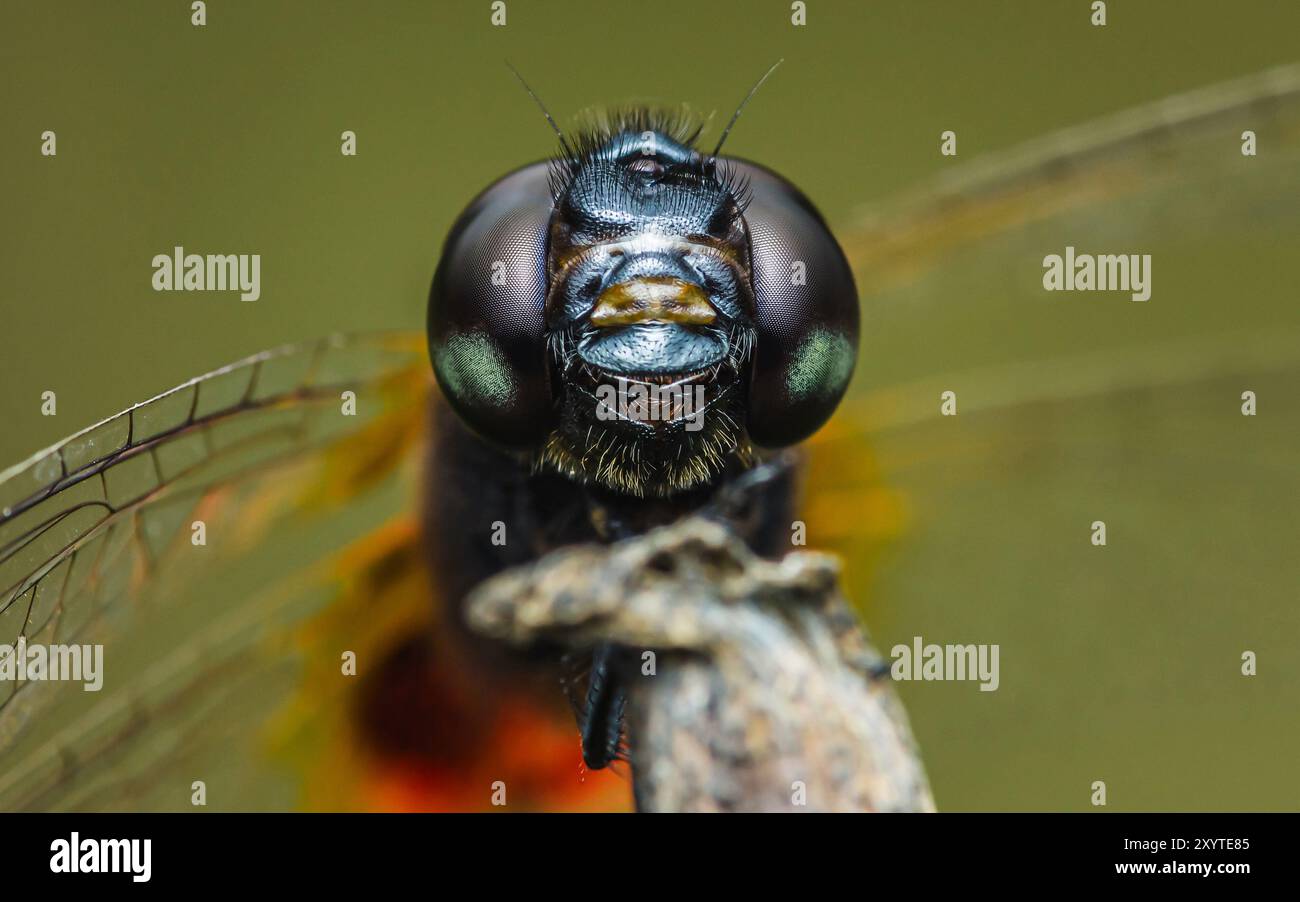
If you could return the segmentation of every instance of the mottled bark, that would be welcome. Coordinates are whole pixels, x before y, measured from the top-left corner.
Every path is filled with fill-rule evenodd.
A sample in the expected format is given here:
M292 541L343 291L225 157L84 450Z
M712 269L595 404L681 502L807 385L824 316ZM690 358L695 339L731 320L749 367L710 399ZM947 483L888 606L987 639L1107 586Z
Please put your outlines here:
M492 637L521 644L544 640L583 650L608 639L626 648L627 734L637 807L649 811L905 811L934 809L927 781L903 711L889 684L888 672L838 591L838 562L817 552L793 552L777 563L758 558L720 524L693 517L622 543L566 549L493 578L472 594L468 610L470 626Z

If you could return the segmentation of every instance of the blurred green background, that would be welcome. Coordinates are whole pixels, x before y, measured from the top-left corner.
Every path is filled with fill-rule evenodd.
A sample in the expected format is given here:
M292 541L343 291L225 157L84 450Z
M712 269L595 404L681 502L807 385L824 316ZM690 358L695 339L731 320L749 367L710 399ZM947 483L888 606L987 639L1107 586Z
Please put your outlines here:
M861 205L905 189L954 164L937 153L939 132L957 131L961 161L1100 115L1295 59L1300 6L1275 2L1110 2L1106 28L1091 27L1088 2L808 2L808 25L792 28L786 2L507 2L508 25L492 27L490 3L209 2L206 27L191 27L189 3L4 2L0 6L0 193L4 209L0 251L0 464L12 463L68 433L202 372L269 346L338 331L423 327L427 291L445 230L464 204L495 176L554 151L554 138L503 62L516 65L563 123L584 108L635 100L683 103L724 120L755 78L779 56L787 60L748 109L729 142L730 152L764 162L800 184L834 224L847 224ZM983 616L933 569L936 585L892 587L888 574L870 608L883 647L922 631L932 641L999 641L988 623L1018 625L1050 662L1015 679L1004 655L1003 692L983 695L968 684L903 687L942 808L1086 808L1091 779L1112 780L1110 808L1295 808L1296 782L1280 787L1272 754L1293 761L1297 748L1294 696L1275 693L1248 716L1196 722L1197 684L1179 684L1155 661L1163 689L1109 717L1066 692L1108 658L1087 642L1065 643L1013 610L1033 586L1004 586L1010 608ZM154 293L150 260L178 244L195 253L260 253L262 299L242 304L234 293ZM924 374L908 372L909 344L886 330L875 337L896 361L880 369L865 354L856 378L868 386ZM970 354L970 330L934 324L923 333L929 355ZM1288 596L1258 600L1258 625L1291 631L1295 581ZM1075 612L1104 644L1108 623L1082 603ZM1207 769L1244 743L1256 751L1231 762L1231 778ZM1159 606L1139 631L1186 615ZM40 134L57 131L58 157L40 156ZM358 156L340 155L340 132L357 132ZM41 393L57 392L58 416L41 416ZM1162 722L1170 697L1189 715ZM1207 636L1228 627L1195 613ZM1242 699L1225 690L1228 709L1240 710Z

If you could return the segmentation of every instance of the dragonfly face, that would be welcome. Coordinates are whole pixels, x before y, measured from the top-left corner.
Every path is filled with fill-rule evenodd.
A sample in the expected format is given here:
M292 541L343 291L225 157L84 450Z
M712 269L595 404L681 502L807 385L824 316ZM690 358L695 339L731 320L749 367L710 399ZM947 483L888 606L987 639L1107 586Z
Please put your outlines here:
M635 494L667 494L708 479L733 451L745 455L742 389L755 333L748 236L743 214L743 184L670 135L648 129L624 131L556 169L556 207L549 234L548 263L550 283L546 306L547 337L563 388L557 426L546 446L548 458L562 471L591 476ZM589 435L595 435L602 454L587 454ZM597 460L594 472L583 462Z
M535 164L499 180L473 202L452 229L431 291L429 317L430 352L441 387L455 411L479 435L497 444L530 452L539 464L576 481L634 497L671 496L714 481L735 460L745 465L758 447L780 447L802 440L829 417L849 382L857 346L857 301L849 266L819 215L792 184L755 165L705 156L692 146L693 135L661 116L637 110L584 137L552 165Z

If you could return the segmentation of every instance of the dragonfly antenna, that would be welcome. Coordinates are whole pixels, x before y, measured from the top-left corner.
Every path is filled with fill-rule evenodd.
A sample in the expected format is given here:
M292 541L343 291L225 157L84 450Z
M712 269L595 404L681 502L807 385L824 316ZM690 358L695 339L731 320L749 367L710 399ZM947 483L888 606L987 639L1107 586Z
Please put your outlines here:
M515 76L528 94L536 104L557 136L566 155L573 159L575 155L565 136L544 104L528 84L518 70L507 60L506 65Z
M781 64L785 59L780 58L768 68L752 87L736 109L727 125L722 132L717 145L711 155L712 158L716 158L729 134L745 107L758 90L768 78Z

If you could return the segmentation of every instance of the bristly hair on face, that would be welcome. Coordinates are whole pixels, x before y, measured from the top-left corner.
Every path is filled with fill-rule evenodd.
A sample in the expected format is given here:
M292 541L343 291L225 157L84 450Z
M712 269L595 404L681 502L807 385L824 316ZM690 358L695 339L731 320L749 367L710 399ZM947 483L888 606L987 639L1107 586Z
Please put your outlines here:
M553 160L549 174L549 184L553 202L558 203L575 174L615 136L630 132L656 131L693 150L691 165L698 177L711 180L729 194L738 213L743 211L751 199L748 181L728 160L718 166L719 153L744 109L760 88L783 62L783 57L771 65L753 85L737 107L725 126L713 151L705 157L693 146L707 121L695 115L684 105L674 109L655 108L638 105L623 107L587 115L588 124L580 129L575 141L569 141L545 105L514 66L506 60L507 66L539 109L559 140L562 154ZM672 168L681 173L681 164Z
M620 135L653 132L693 150L691 163L668 168L675 173L686 172L696 177L714 182L730 195L738 210L743 211L751 199L748 178L728 160L715 158L700 151L695 144L713 116L704 117L684 105L673 107L651 107L640 104L584 111L578 115L578 129L562 141L560 153L551 159L549 185L553 201L559 203L578 173L606 150L611 140Z
M713 115L703 116L684 103L673 106L652 106L641 104L625 104L612 107L596 107L583 110L576 115L576 131L569 143L579 164L597 153L609 139L623 133L641 134L650 130L693 149Z

